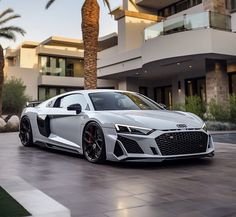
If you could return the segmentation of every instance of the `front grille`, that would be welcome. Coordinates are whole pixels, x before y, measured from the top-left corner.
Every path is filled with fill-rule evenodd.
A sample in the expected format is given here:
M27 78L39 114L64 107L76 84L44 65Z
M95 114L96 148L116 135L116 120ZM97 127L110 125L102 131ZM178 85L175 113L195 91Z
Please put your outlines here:
M208 139L208 135L202 132L175 132L173 133L166 133L156 138L156 142L163 156L164 155L175 155L190 154L201 153L206 152Z
M141 154L139 153L144 153L143 151L136 141L120 136L118 136L118 140L122 143L128 153L136 153Z

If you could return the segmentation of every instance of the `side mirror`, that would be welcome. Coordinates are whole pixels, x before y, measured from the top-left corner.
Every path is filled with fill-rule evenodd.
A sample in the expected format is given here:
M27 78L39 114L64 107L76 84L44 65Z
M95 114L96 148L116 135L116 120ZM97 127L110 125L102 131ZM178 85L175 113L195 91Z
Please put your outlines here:
M76 114L80 114L82 110L82 108L80 104L73 104L67 107L68 112L69 111L76 111Z

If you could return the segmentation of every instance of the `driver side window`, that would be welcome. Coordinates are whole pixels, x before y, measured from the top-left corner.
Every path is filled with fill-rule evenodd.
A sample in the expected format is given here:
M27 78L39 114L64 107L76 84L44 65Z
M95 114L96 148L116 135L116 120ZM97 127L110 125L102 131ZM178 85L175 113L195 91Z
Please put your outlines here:
M58 107L62 108L67 109L68 106L75 104L80 104L82 108L82 110L89 110L88 107L86 100L82 94L70 94L72 95L68 95L60 99L60 106Z

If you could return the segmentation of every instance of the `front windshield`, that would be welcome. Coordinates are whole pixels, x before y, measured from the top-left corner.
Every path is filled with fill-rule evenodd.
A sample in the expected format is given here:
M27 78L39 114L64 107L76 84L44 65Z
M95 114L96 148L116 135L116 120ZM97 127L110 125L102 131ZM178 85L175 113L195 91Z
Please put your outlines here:
M157 104L153 102L147 98L141 95L135 93L125 92L98 92L96 93L90 93L89 95L92 102L95 110L97 111L112 110L162 110L162 108Z

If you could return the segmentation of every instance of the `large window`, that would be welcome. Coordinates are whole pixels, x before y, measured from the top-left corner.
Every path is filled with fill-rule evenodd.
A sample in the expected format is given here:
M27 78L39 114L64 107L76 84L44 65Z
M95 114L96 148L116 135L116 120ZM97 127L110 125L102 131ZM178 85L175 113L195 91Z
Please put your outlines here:
M76 77L83 77L84 75L84 61L81 59L64 58L58 57L40 56L40 72L44 75L57 76Z
M166 17L173 15L180 12L197 5L202 3L202 0L183 0L178 2L177 2L159 10L158 13L159 16Z
M236 0L231 0L231 10L234 11L236 10Z
M43 101L44 100L45 100L60 94L71 91L76 90L82 89L83 88L73 87L66 87L50 86L39 86L38 91L38 99Z
M205 77L200 77L202 78L187 79L185 80L186 96L198 96L203 100L201 101L206 101L206 81Z
M236 94L236 73L233 73L229 75L229 82L230 94Z
M161 103L165 105L166 105L166 107L170 109L172 106L172 86L162 86L164 87L159 87L155 88L154 97L156 102Z

